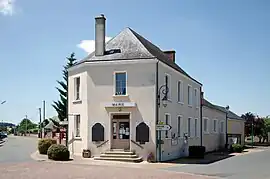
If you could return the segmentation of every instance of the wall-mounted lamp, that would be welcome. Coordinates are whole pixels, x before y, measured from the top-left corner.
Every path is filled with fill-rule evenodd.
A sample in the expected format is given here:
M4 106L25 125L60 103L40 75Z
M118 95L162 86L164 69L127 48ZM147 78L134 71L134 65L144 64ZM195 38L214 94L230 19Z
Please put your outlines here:
M162 104L165 108L167 106L168 100L168 96L167 98L169 89L167 85L168 84L165 84L161 86L158 91L158 105L160 108L160 103L162 100ZM161 93L164 95L162 99L161 98Z

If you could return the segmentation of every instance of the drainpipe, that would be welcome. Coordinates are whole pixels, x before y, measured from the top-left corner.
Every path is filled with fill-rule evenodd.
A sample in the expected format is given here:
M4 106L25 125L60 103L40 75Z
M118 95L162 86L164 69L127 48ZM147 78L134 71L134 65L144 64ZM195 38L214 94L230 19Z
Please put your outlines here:
M200 143L201 141L201 146L203 146L203 139L202 124L202 120L203 122L202 117L202 104L203 98L202 91L202 87L200 87L200 131L201 139Z
M159 59L156 64L156 68L155 72L156 70L156 76L155 74L156 78L156 87L155 85L156 91L156 104L155 108L156 112L155 110L156 114L156 125L158 124L159 118L159 113L158 98L158 67ZM158 130L157 132L156 127L155 125L156 137L156 160L157 162L158 150L159 150L158 145L159 147L158 142Z

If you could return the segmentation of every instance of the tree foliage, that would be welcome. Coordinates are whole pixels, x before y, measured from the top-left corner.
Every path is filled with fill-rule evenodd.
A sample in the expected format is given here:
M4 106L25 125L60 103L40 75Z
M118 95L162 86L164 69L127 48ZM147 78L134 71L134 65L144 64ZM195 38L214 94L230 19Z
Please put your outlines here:
M253 135L258 137L259 138L259 142L263 142L268 139L268 132L270 132L270 119L268 118L261 117L257 116L254 114L250 112L244 114L242 116L240 116L246 120L245 125L245 135L247 136L251 136L252 134L252 124L253 126Z
M67 99L68 93L68 73L67 69L74 65L75 64L77 59L75 58L75 54L73 53L71 53L70 57L67 57L67 63L64 67L63 72L62 70L63 77L63 81L57 81L57 82L59 85L60 86L55 88L58 90L60 96L58 101L54 101L52 105L53 107L56 111L58 115L59 120L62 121L66 118L67 118L67 107L68 103Z
M37 124L33 123L30 119L24 118L17 127L17 131L23 133L24 133L29 130L37 128Z

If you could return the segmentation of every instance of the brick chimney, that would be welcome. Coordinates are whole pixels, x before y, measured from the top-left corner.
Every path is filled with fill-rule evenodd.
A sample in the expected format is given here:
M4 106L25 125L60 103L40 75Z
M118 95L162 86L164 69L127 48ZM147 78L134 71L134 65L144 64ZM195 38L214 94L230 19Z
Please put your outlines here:
M204 92L201 92L201 105L205 104L204 103L203 100L204 102Z
M105 52L105 23L106 19L102 13L100 16L95 17L95 56L103 56Z
M175 62L175 52L176 54L175 50L165 50L167 51L162 51L168 56L169 60L170 60L174 62Z

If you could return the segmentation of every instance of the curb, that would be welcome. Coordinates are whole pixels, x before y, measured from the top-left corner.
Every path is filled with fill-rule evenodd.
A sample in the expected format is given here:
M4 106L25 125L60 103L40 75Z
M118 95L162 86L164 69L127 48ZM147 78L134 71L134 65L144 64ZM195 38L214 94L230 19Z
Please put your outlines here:
M48 159L43 158L39 157L39 153L40 152L37 151L33 152L30 156L33 160L38 161L47 161Z

